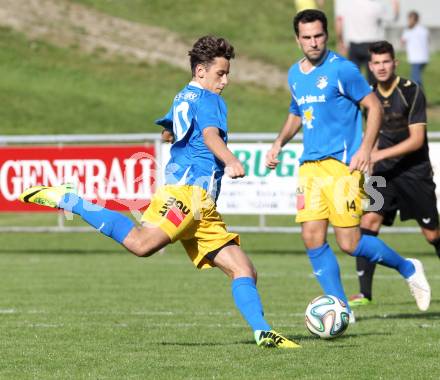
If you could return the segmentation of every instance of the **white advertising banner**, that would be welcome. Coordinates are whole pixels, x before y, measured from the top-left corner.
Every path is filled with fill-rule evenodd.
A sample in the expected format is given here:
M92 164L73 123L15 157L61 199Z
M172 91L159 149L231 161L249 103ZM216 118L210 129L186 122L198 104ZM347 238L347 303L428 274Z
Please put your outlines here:
M296 192L299 161L303 149L302 144L290 144L285 147L279 157L280 163L274 171L265 167L265 157L272 144L266 143L232 143L227 145L234 154L243 164L247 175L240 179L233 179L223 176L221 192L218 201L218 210L224 214L256 214L291 215L296 212Z
M293 143L286 146L279 157L281 161L276 170L271 171L265 167L265 155L272 145L268 143L231 143L227 145L244 165L246 172L246 177L239 179L231 179L227 176L223 176L221 192L218 201L218 210L224 214L242 214L291 215L296 213L296 189L299 164L298 160L302 153L303 148L301 143ZM440 143L430 143L430 156L434 171L434 179L437 185L436 191L439 211L440 209ZM163 162L167 162L169 155L169 145L165 144L162 153Z
M283 150L279 158L281 162L275 170L265 168L265 157L272 144L266 143L229 143L228 147L243 164L246 171L246 177L238 179L231 179L225 175L222 180L221 191L218 201L218 211L224 214L256 214L290 215L296 212L296 182L299 165L298 159L301 155L303 149L302 144L288 144ZM164 143L162 151L162 162L166 163L169 158L169 145Z

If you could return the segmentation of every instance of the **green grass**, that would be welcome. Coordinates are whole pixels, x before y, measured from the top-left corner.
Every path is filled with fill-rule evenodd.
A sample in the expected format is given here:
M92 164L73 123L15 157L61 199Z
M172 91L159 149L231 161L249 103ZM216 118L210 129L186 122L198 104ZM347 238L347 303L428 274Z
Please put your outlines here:
M162 27L178 33L184 40L191 42L203 35L211 34L224 36L232 41L239 55L245 55L279 65L286 69L300 56L300 52L295 43L292 21L295 14L294 2L290 0L282 0L262 2L258 2L247 0L224 0L220 2L213 0L205 0L201 3L190 0L139 0L119 1L97 0L73 0L75 2L94 7L102 12L118 17L141 23ZM333 1L327 1L326 8L330 24L328 29L333 30Z
M98 54L90 56L84 55L75 50L57 48L38 41L28 42L23 36L0 27L0 101L3 105L0 109L1 134L121 133L159 132L159 128L154 125L154 120L166 113L176 92L180 90L190 79L189 74L163 64L155 66L143 64L133 64L119 60L104 60ZM284 119L288 103L288 94L283 91L268 91L257 87L234 84L225 91L225 97L229 104L229 124L234 132L276 132L280 127Z
M97 234L2 234L0 238L0 284L2 291L0 306L2 357L0 364L0 378L21 379L106 378L110 379L179 378L313 378L329 379L340 378L437 378L440 333L439 328L440 311L438 261L431 249L420 236L385 237L406 256L418 256L424 263L433 288L434 298L430 310L425 313L418 312L405 283L391 270L378 268L374 289L375 301L373 306L357 311L357 324L351 325L343 337L330 341L318 340L309 335L303 324L303 313L309 300L320 293L298 235L242 235L243 245L259 270L259 286L267 318L277 329L300 342L303 348L295 351L261 350L253 343L252 335L233 305L228 280L217 270L199 272L194 269L179 244L169 247L166 252L147 259L138 259L127 254L117 245ZM357 291L353 259L339 254L346 291L350 294Z
M132 0L126 1L104 0L71 0L97 9L102 12L118 17L141 23L163 27L177 33L190 44L201 35L210 34L215 34L224 36L230 39L236 48L239 56L244 55L278 65L281 68L286 70L303 55L296 44L292 27L292 21L295 11L292 0L283 0L259 2L257 6L253 0L223 0L220 6L217 0L206 0L202 2L195 2L191 0ZM433 54L424 74L426 95L430 105L440 105L440 88L435 84L440 82L440 52ZM328 16L329 47L333 49L335 45L333 18L333 1L326 1L324 10ZM399 54L400 65L399 72L402 76L409 77L410 70L404 54ZM436 115L435 119L430 119L433 123L432 130L440 130L440 117Z

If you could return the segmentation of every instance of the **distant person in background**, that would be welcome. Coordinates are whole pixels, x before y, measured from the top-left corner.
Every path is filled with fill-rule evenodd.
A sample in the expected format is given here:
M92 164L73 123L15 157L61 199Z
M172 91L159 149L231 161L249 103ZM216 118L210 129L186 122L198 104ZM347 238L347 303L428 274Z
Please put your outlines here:
M411 66L411 79L418 84L422 86L422 73L429 60L429 33L428 29L419 23L419 15L415 10L408 13L408 26L404 31L401 39L406 48L407 58L408 61Z
M334 0L334 14L335 18L334 20L335 24L336 40L336 48L339 53L344 56L348 56L348 41L346 28L343 27L343 23L345 10L350 4L350 0Z
M398 210L401 220L416 220L425 238L434 248L440 259L440 232L434 181L426 133L427 118L425 97L419 85L409 80L397 76L395 72L397 63L392 45L386 41L380 41L370 45L370 68L377 82L373 89L383 106L384 114L377 145L372 152L370 161L373 165L372 176L380 176L386 179L386 187L380 187L373 183L372 187L383 196L384 203L381 209L375 212L368 212L361 217L361 230L364 235L378 236L382 224L389 226L393 224ZM360 286L360 293L351 297L349 303L351 307L368 305L372 298L372 282L376 264L361 257L356 257L356 265Z
M306 9L315 9L322 8L324 4L325 0L295 0L295 3L296 11L299 12Z
M385 39L385 22L397 20L400 8L398 0L390 0L390 6L380 1L372 0L335 0L335 25L337 41L337 46L340 53L348 56L348 59L355 63L359 68L363 68L366 72L369 83L374 83L374 78L368 67L369 56L368 49L370 44L376 41Z

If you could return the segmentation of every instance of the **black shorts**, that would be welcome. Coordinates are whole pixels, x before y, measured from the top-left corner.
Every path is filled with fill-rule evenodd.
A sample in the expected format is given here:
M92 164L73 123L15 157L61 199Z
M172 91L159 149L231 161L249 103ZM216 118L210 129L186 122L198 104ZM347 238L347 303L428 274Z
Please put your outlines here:
M370 185L384 197L384 204L382 208L376 212L384 217L383 224L390 227L393 224L397 211L400 210L400 219L403 221L413 219L417 221L420 227L432 230L437 229L439 225L439 217L437 207L437 201L435 191L436 186L432 178L422 179L414 179L403 176L398 176L391 178L386 178L386 187L378 187L373 181Z

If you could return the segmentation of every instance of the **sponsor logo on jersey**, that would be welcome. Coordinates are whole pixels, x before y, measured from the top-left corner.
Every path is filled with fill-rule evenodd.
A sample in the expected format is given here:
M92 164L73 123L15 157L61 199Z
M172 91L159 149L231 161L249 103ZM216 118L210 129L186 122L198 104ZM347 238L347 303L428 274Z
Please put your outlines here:
M325 94L321 94L323 95L315 96L313 95L301 96L297 101L298 106L300 106L304 104L317 103L324 103L326 102L326 98Z
M174 197L169 197L167 201L163 205L159 213L167 219L177 227L181 224L185 217L189 214L190 210L182 201L178 200Z
M328 77L326 76L320 76L317 81L316 85L319 89L323 90L328 84Z
M313 115L314 110L312 106L309 107L303 111L303 115L302 120L303 125L305 125L307 129L311 129L313 128L313 124L312 123L315 118Z

